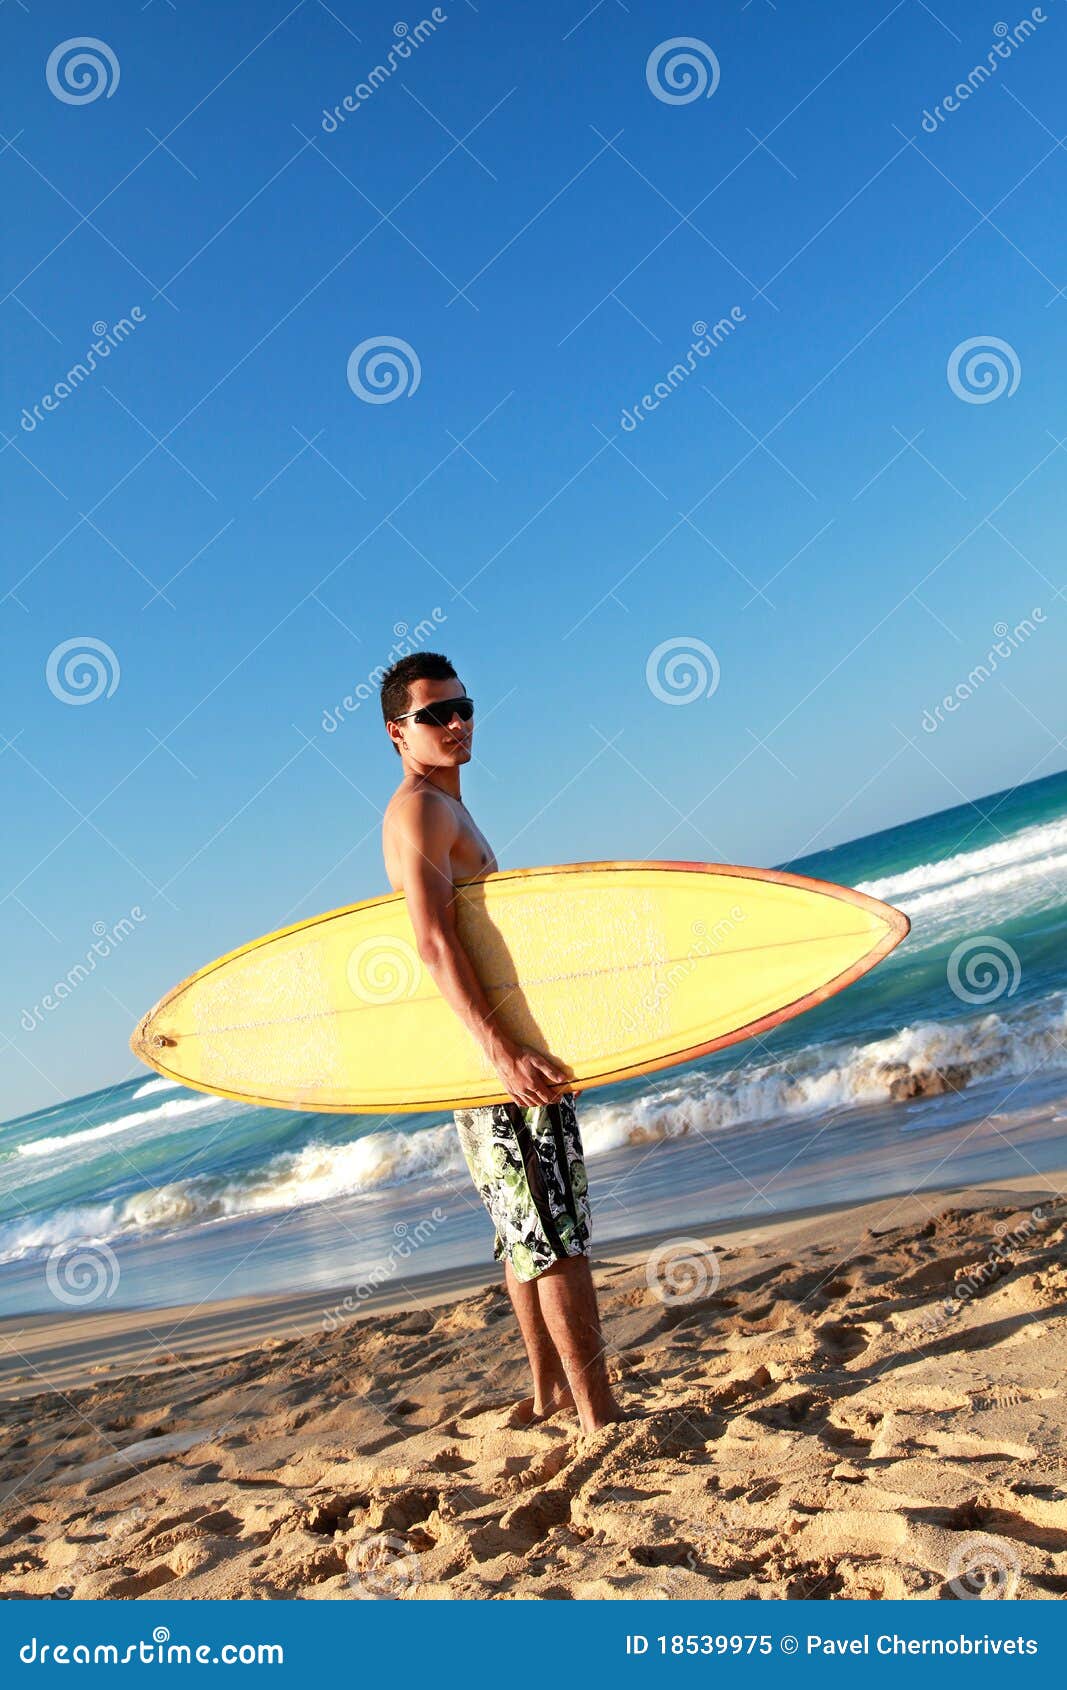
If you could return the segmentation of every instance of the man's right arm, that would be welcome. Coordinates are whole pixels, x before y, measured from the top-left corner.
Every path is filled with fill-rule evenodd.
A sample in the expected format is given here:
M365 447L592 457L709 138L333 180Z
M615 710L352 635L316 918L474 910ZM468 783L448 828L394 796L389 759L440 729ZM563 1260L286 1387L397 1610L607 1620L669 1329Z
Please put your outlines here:
M566 1071L553 1059L516 1042L501 1028L458 935L455 916L455 891L451 871L451 851L458 835L458 823L448 804L432 793L418 792L407 798L396 818L396 843L404 891L420 957L441 993L483 1049L511 1096L522 1105L550 1104L571 1087Z

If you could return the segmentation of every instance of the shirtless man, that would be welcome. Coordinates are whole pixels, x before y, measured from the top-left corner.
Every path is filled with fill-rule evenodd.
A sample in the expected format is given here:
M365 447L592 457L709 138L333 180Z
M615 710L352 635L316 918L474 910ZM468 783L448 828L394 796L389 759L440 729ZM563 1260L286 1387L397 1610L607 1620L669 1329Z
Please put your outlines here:
M504 1259L505 1279L533 1373L533 1397L523 1408L530 1418L544 1418L563 1408L576 1409L583 1433L622 1418L608 1382L595 1292L588 1260L590 1216L583 1154L567 1072L555 1059L516 1042L498 1022L456 933L454 883L496 871L496 858L460 798L460 770L471 758L473 707L447 658L422 651L401 659L382 678L381 701L386 728L402 761L403 777L387 808L383 825L383 852L392 889L404 891L421 959L443 996L486 1053L513 1102L454 1113L467 1166L497 1230L495 1257Z

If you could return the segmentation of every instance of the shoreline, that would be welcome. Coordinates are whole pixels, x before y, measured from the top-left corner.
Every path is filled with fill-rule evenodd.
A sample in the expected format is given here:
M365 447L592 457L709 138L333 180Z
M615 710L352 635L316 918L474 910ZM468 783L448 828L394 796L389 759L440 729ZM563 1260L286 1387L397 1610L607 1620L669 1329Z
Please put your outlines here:
M0 1317L0 1401L29 1396L43 1390L63 1390L94 1383L106 1373L135 1372L142 1363L163 1372L160 1349L174 1367L194 1356L201 1361L219 1353L240 1354L266 1340L293 1337L309 1338L323 1331L323 1315L350 1294L350 1285L343 1282L302 1294L255 1293L205 1304L189 1303L113 1310L61 1311ZM413 1275L365 1299L359 1311L346 1313L337 1323L344 1329L375 1316L383 1318L411 1308L438 1308L502 1284L500 1265L491 1261ZM863 1200L798 1207L752 1224L735 1217L702 1223L695 1229L710 1235L703 1242L745 1247L785 1238L832 1215L845 1217L892 1208L912 1198L910 1190ZM1067 1181L1067 1166L1038 1174L931 1189L923 1194L939 1203L954 1196L1037 1191L1041 1179ZM622 1237L597 1249L595 1238L591 1260L595 1276L602 1261L634 1263L679 1234L678 1227Z

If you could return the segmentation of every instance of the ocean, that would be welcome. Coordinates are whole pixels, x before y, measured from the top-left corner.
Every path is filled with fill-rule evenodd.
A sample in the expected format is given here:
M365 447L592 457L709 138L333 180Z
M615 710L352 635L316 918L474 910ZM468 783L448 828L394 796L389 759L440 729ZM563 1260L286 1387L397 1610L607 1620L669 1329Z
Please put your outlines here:
M1067 950L1067 771L777 866L869 892L907 912L913 932L887 961L852 987L794 1021L686 1067L588 1093L578 1102L593 1204L594 1254L614 1241L670 1231L714 1243L716 1222L918 1190L930 1194L966 1183L1026 1175L1047 1189L1045 1173L1067 1163ZM491 1259L492 1230L463 1165L450 1116L330 1116L254 1108L188 1091L146 1072L138 1077L0 1125L0 1314L207 1304L247 1294L340 1289L352 1308L404 1278Z

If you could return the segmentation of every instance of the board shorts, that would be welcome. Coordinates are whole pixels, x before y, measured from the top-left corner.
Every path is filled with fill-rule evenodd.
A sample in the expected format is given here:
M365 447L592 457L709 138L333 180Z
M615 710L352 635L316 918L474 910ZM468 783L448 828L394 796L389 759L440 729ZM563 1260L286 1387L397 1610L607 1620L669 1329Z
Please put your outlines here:
M494 1259L507 1258L518 1280L532 1281L559 1259L587 1253L592 1232L584 1156L572 1094L567 1093L554 1105L524 1107L512 1102L453 1112L461 1147L472 1179L496 1228Z

